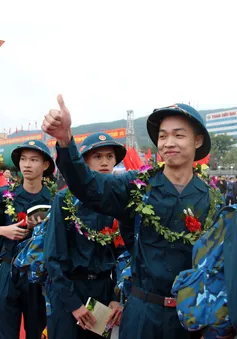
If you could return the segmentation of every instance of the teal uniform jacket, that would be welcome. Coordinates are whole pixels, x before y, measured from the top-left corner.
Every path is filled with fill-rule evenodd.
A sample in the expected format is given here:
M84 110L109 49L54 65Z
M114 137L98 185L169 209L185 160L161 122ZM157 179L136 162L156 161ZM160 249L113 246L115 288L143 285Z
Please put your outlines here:
M130 191L132 187L131 182L136 176L136 172L128 172L121 176L105 175L91 171L78 151L73 138L68 147L64 148L57 147L58 156L57 164L70 189L76 197L97 211L122 219L121 230L122 236L130 227L132 233L134 226L131 222L125 222L129 219L127 206L130 198ZM181 240L170 243L161 236L151 227L145 227L141 224L140 234L133 251L133 261L132 266L133 284L144 291L166 297L171 297L171 288L175 278L180 271L192 268L192 245L184 244ZM163 173L159 171L151 182L152 187L148 203L152 205L156 213L161 218L160 223L176 232L188 231L184 222L185 216L183 210L189 208L203 225L208 214L210 201L209 188L204 182L195 175L180 194ZM141 339L145 337L155 338L189 338L189 333L182 328L177 318L176 309L148 303L144 307L144 301L131 295L125 307L120 328L120 339ZM137 323L136 329L131 333L130 329Z
M103 246L95 241L88 240L87 237L78 232L73 222L65 220L68 215L67 211L62 208L66 206L64 201L66 189L57 194L54 200L47 229L44 248L47 272L52 282L50 288L51 292L49 294L57 295L66 311L71 312L85 304L92 291L81 291L76 281L82 280L84 285L87 276L91 275L96 277L95 281L104 278L111 280L109 295L101 296L102 300L108 304L110 301L115 300L113 290L115 282L110 279L110 276L115 267L117 252L113 243L112 244ZM77 215L82 221L86 225L91 229L98 231L102 230L106 227L112 228L114 219L115 218L99 214L88 208L83 203L79 202L77 206Z
M224 246L224 262L225 280L227 288L228 303L228 307L230 318L235 329L237 332L237 213L236 211L232 220L230 230L227 234L225 239Z
M116 282L115 270L116 258L124 249L120 247L116 249L113 243L108 245L103 246L98 243L87 239L85 235L79 233L73 222L64 219L68 217L68 211L63 209L66 206L64 201L66 189L56 195L51 211L49 222L46 233L44 250L46 267L49 278L46 284L46 291L49 302L49 309L47 321L47 325L49 338L55 339L94 338L89 331L84 331L77 323L71 312L86 304L89 297L92 297L106 305L115 300L114 289ZM113 217L100 214L90 209L82 202L76 202L77 214L81 221L91 229L98 231L102 231L105 227L112 228L114 220Z
M2 244L0 258L3 261L0 267L0 338L8 339L19 338L20 324L21 317L23 312L24 318L24 323L28 338L41 339L41 334L46 325L46 317L45 302L40 285L28 283L27 275L20 276L18 270L10 265L12 257L16 254L18 250L17 245L22 241L12 240L5 237L1 237ZM14 199L13 203L16 213L22 212L26 213L28 208L40 204L51 204L51 199L50 192L46 186L43 186L40 192L36 194L29 193L20 185L14 190ZM5 226L14 224L10 216L4 213L5 207L3 193L9 187L5 187L0 189L0 210L2 223L1 226Z
M30 193L25 190L21 184L12 192L14 195L13 200L13 204L15 208L16 213L22 212L26 213L29 208L39 204L51 204L51 198L49 189L45 186L43 186L40 192L36 194ZM15 254L17 245L20 241L12 240L1 236L2 247L1 256L6 256L11 258ZM5 190L9 190L7 186L0 189L0 210L2 223L1 226L5 226L10 225L16 223L16 221L12 221L11 217L7 214L4 213L5 209L5 205L3 195Z
M91 171L77 151L76 145L73 139L68 148L57 148L58 153L57 164L73 194L90 206L98 211L120 218L126 218L129 198L129 191L131 188L131 181L136 174L133 172L128 172L121 176L105 175ZM155 293L164 296L170 296L170 293L173 281L180 271L191 268L191 257L192 245L184 244L181 240L173 243L168 242L151 227L145 227L141 226L140 235L134 256L132 272L135 278L134 284L149 292ZM208 213L210 196L208 186L200 179L195 174L190 182L180 194L162 172L159 172L152 181L152 188L148 203L154 206L155 212L161 218L160 223L176 232L181 232L187 229L184 222L184 209L191 208L195 216L198 216L200 222L204 224Z

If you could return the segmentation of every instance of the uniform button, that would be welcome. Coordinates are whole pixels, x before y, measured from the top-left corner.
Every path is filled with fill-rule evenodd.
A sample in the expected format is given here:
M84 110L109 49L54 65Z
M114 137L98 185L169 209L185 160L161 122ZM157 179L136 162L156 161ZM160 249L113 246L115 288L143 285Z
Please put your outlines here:
M175 220L174 223L176 225L180 222L177 220Z
M181 203L182 200L179 198L177 200L178 203Z
M175 245L173 244L172 243L170 247L172 248L175 248Z
M173 268L169 267L166 269L170 272L173 270L171 269Z

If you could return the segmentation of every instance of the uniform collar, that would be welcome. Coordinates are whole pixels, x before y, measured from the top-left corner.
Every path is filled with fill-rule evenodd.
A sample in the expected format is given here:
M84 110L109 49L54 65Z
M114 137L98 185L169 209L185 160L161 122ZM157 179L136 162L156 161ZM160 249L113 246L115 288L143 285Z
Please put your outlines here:
M179 195L179 194L175 187L174 186L163 173L162 171L158 172L154 178L153 178L151 183L152 187L163 187L164 190L169 193L173 195ZM197 191L206 192L208 191L208 187L207 184L196 175L194 174L192 179L191 180L181 193L180 196L184 196L197 192Z
M49 200L51 199L50 192L48 188L44 185L43 185L42 189L37 193L39 194L46 199ZM18 196L19 196L25 193L25 192L30 194L30 193L26 191L23 187L23 185L21 185L17 187L14 192L15 198Z

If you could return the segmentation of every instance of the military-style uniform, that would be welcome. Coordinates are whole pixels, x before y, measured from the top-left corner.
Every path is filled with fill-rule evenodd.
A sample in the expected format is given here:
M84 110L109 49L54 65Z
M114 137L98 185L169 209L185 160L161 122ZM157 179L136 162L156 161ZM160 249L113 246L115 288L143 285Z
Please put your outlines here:
M237 220L237 212L235 211L230 227L230 229L225 238L224 245L224 264L225 280L227 289L228 303L228 310L231 321L237 334L237 310L236 312L237 306L237 273L236 269L237 257L237 226L236 228Z
M192 267L191 256L192 246L185 244L181 241L170 243L156 233L152 227L141 227L139 239L134 251L132 271L134 279L134 285L147 292L171 298L171 289L174 279L179 272ZM113 215L122 219L126 220L127 212L125 208L128 203L130 182L135 173L128 172L120 177L108 175L104 176L90 171L78 154L73 140L68 149L58 148L58 166L63 173L69 186L73 191L75 195L79 196L89 204L103 213ZM155 212L161 217L161 224L169 227L172 231L181 232L186 229L183 210L191 206L194 213L200 215L199 220L204 224L209 208L209 190L207 185L195 175L191 181L180 194L161 171L152 181L152 189L148 203L155 207ZM146 302L145 294L143 300L134 296L130 297L123 313L122 323L120 327L120 338L142 338L149 333L150 338L184 338L188 338L188 332L184 331L179 322L175 308L167 307L163 305ZM84 178L86 183L82 187L74 184L76 178ZM69 164L61 167L65 160ZM68 162L70 155L73 162ZM135 322L137 326L133 327ZM140 320L138 324L138 316Z
M171 339L190 338L190 334L182 328L179 322L175 307L168 299L171 295L171 288L174 280L180 271L191 268L192 246L179 241L171 243L167 241L152 228L141 225L139 237L136 243L133 255L132 273L134 278L133 291L126 304L120 328L120 339L144 339L145 337L153 339ZM90 170L77 150L74 140L72 140L67 148L57 147L58 156L57 161L58 166L72 192L77 197L96 210L123 219L126 226L127 211L126 207L129 200L129 192L131 188L131 177L135 175L128 172L121 177L111 176L103 176ZM193 213L198 216L199 220L203 226L208 213L210 199L208 186L195 175L180 194L175 187L162 172L158 172L151 182L151 193L147 203L152 205L156 213L161 219L161 224L176 232L187 231L184 220L184 209L191 208ZM160 111L165 115L182 114L193 119L202 130L204 137L204 145L197 149L195 160L203 159L210 151L210 138L199 113L189 106L185 105L176 106ZM151 116L150 126L148 123L148 131L153 142L157 142L159 123L155 124L157 113L162 118L156 110ZM194 337L200 338L201 334L196 333Z
M99 336L90 331L86 331L81 328L72 314L73 311L86 304L89 297L92 297L106 305L115 300L114 289L116 281L112 280L112 274L115 268L116 258L121 252L112 244L103 246L95 241L88 240L86 236L82 234L76 229L75 224L66 220L68 211L63 209L66 205L64 201L66 189L56 195L52 208L48 227L45 240L45 253L46 267L49 277L46 290L50 305L50 309L47 324L49 338L54 339L99 338ZM92 230L101 231L106 227L112 228L115 218L97 213L82 202L76 202L77 215L82 221L87 226ZM125 148L121 145L117 143L108 135L104 133L95 133L85 139L81 146L83 156L92 149L105 146L112 146L115 150L117 163L121 161L126 152ZM110 174L103 174L102 176L110 177Z
M92 297L108 306L111 300L116 300L113 292L115 283L110 277L115 265L116 255L114 244L103 246L96 242L89 240L78 232L74 224L64 221L68 213L61 208L66 206L64 202L65 196L65 190L62 190L55 198L46 235L45 244L45 250L46 266L50 280L46 287L50 305L51 311L47 321L49 338L55 339L74 338L91 338L98 337L89 331L85 331L75 323L76 321L71 312L86 304L88 297ZM99 214L86 207L84 203L79 203L77 215L85 225L99 232L106 227L112 228L114 218Z
M40 339L42 332L46 325L46 319L45 302L40 285L28 283L26 274L20 277L18 271L10 266L12 259L17 253L17 245L21 242L16 240L12 240L2 236L1 238L2 244L0 259L2 263L0 267L0 339L19 339L19 332L22 312L24 316L24 325L27 335L27 339ZM21 184L13 192L13 203L16 213L22 212L26 213L30 207L40 204L51 204L51 198L49 189L45 186L42 187L41 191L36 194L30 193L25 190ZM19 155L22 149L36 149L45 155L46 158L49 159L51 167L47 173L52 173L54 166L53 160L50 158L49 151L46 145L39 141L30 141L22 145L16 149L13 157L18 168L19 160ZM1 220L5 220L2 226L10 225L14 223L9 215L4 213L5 209L4 197L3 196L5 190L9 190L7 186L0 189L0 206Z
M25 328L29 335L29 338L40 338L43 330L46 324L45 305L44 297L42 295L41 286L36 284L30 284L27 279L26 275L20 278L17 271L13 270L13 277L10 276L11 266L11 260L16 253L18 241L3 238L3 246L0 260L3 261L0 267L0 339L19 339L19 330L22 312L24 314ZM32 194L25 191L21 184L14 192L14 206L17 212L26 212L29 207L40 204L50 204L51 199L49 190L44 186L38 194ZM6 217L5 225L10 225L14 223L8 215ZM2 194L3 190L1 188L0 199L2 199Z

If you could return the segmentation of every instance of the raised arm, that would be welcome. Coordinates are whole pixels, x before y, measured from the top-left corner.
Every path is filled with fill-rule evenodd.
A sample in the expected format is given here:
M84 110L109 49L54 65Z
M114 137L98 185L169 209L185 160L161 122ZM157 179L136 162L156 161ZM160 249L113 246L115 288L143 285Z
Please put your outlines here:
M62 96L60 94L57 98L59 106L59 110L50 110L48 114L46 115L42 126L42 130L57 139L57 151L58 155L57 160L57 164L60 171L64 177L69 188L76 197L98 212L110 215L120 219L124 214L129 198L130 183L136 176L136 172L128 172L124 175L118 176L103 174L97 172L91 171L85 163L83 158L78 151L74 140L71 133L71 119L70 114L64 103Z

